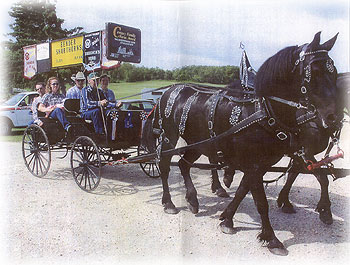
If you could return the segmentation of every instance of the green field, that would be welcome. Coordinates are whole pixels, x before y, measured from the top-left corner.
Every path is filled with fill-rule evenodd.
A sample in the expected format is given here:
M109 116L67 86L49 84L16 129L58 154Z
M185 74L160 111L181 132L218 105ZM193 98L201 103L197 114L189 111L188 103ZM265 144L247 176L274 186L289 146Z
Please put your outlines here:
M176 83L176 81L156 80L151 80L153 81L133 82L126 82L114 83L110 83L109 88L114 91L116 98L120 98L135 94L140 93L142 89L147 88L151 89L154 88L158 88L170 85ZM140 94L139 96L130 97L133 99L136 98L141 98Z
M151 80L153 81L132 82L128 82L110 83L109 88L114 91L116 98L120 98L139 93L145 88L152 89L158 88L181 82L174 81L162 80ZM6 136L0 136L0 141L5 141L18 142L22 140L22 136L24 129L15 129L12 131L12 135ZM141 98L141 95L137 95L139 96L130 97L130 99ZM221 87L224 85L215 85L206 83L205 85L211 85Z
M135 94L140 93L142 89L146 88L151 89L159 88L163 87L180 82L175 81L159 80L153 80L151 81L133 82L129 82L111 83L109 87L111 89L114 91L116 98L120 98ZM225 86L223 85L217 85L205 83L201 83L205 85L209 85L221 87ZM141 98L141 95L137 95L139 96L130 97L131 99L140 98Z

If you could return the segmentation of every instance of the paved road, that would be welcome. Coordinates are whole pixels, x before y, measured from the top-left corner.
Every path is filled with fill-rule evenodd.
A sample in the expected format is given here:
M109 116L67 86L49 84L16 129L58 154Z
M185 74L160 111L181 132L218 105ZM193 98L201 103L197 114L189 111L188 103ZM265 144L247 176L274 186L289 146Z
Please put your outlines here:
M276 199L284 181L271 185L266 189L270 207L270 217L277 236L285 245L290 253L287 257L274 256L256 240L260 225L260 219L250 194L246 197L239 208L235 218L236 233L232 236L221 233L218 227L219 222L218 217L230 200L216 197L210 190L209 172L196 169L192 170L194 183L198 191L200 210L197 215L193 215L186 207L183 183L177 168L173 167L170 175L171 191L174 202L181 211L176 215L167 215L163 213L161 202L161 187L159 179L150 179L143 174L138 165L126 165L115 167L107 166L103 168L103 178L98 189L93 193L85 193L77 187L70 174L69 159L53 158L53 164L47 176L43 178L33 177L24 166L21 155L21 145L17 143L1 143L1 209L1 248L2 260L12 264L190 264L234 264L238 262L252 264L285 264L300 263L342 264L350 258L349 226L350 176L330 183L330 196L335 223L329 226L322 224L314 210L320 195L318 182L310 175L299 176L291 193L291 200L297 208L297 213L293 215L285 215L276 207ZM233 185L228 191L232 198L241 178L241 174L235 178ZM342 165L350 164L348 159L342 161Z

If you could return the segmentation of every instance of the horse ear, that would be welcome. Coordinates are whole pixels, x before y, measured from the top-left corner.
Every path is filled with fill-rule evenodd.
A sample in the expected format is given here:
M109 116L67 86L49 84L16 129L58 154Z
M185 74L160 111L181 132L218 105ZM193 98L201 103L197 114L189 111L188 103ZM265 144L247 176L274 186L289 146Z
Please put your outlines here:
M309 45L309 47L314 48L314 49L318 47L320 43L320 39L321 31L317 33L316 33L313 40Z
M320 44L320 48L325 50L330 51L334 45L339 33L339 31L334 37L321 45Z

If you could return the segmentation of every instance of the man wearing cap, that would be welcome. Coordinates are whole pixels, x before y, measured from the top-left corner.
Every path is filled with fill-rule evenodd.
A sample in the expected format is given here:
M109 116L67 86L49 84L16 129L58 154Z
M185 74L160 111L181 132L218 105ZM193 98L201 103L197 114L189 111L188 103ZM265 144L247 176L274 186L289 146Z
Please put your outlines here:
M67 91L66 98L71 99L80 99L81 97L81 91L85 84L85 77L83 73L82 72L78 72L75 76L72 76L72 80L75 82L75 86L72 87Z
M80 111L83 119L93 120L94 129L97 134L104 134L104 129L102 117L101 106L106 108L108 102L103 93L102 90L97 88L99 78L96 73L90 73L88 77L88 86L83 88L80 100Z
M107 109L108 108L114 108L112 107L119 108L122 104L122 102L120 101L116 102L115 96L114 92L110 89L108 89L110 78L107 74L103 74L100 76L100 80L101 88L105 96L105 97L108 101Z

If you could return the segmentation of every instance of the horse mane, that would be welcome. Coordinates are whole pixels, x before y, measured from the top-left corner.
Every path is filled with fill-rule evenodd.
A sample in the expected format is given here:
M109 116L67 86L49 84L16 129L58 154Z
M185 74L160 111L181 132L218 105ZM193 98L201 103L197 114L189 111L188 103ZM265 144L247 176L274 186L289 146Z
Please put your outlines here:
M294 66L294 61L293 56L298 47L299 46L291 46L285 48L281 50L271 57L265 61L259 69L256 76L255 81L255 89L258 96L266 96L273 95L276 90L282 87L289 86L292 82L293 75L292 74L292 70Z

